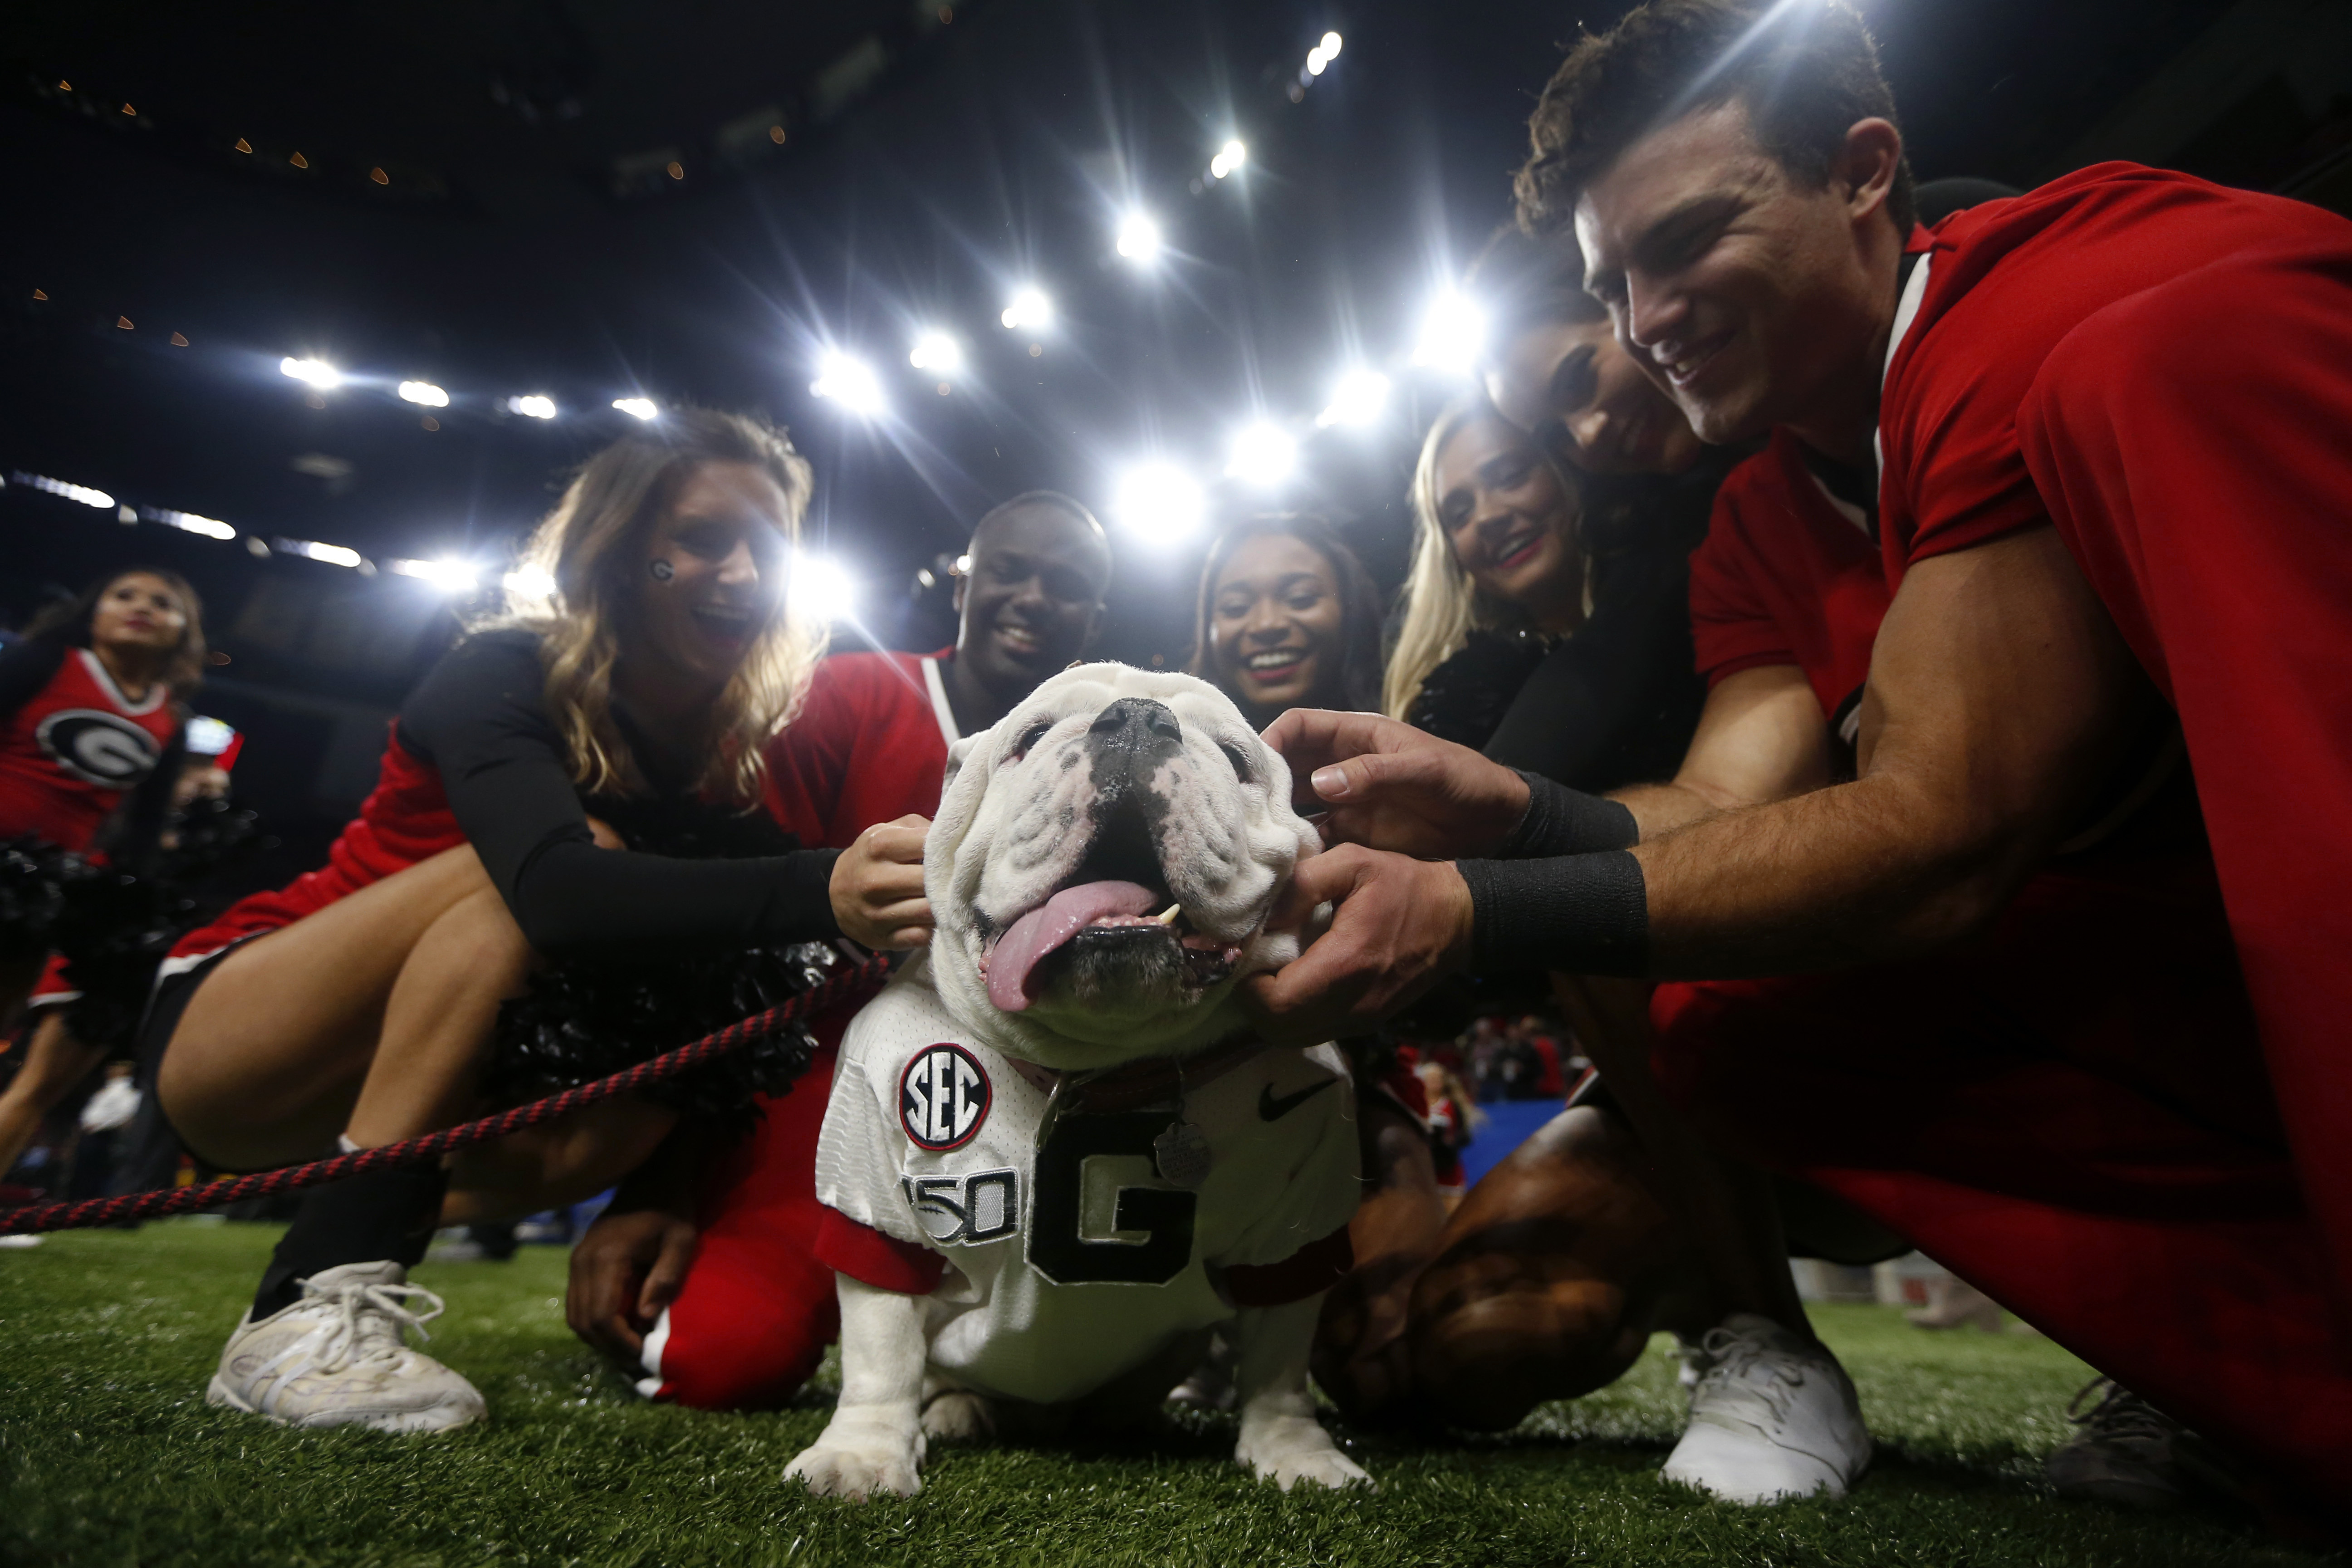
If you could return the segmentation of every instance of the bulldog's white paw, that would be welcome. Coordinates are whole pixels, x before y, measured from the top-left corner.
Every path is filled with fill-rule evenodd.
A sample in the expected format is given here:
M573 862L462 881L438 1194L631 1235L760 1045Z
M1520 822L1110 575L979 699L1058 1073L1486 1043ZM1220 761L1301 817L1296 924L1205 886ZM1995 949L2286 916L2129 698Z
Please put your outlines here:
M993 1438L996 1432L995 1412L991 1402L982 1395L961 1390L950 1390L933 1396L924 1408L921 1418L921 1429L926 1438L944 1442L981 1442Z
M1340 1452L1316 1419L1296 1416L1280 1418L1246 1427L1236 1449L1236 1459L1248 1466L1258 1479L1275 1481L1285 1493L1299 1483L1337 1489L1358 1485L1374 1486L1368 1473Z
M915 1444L886 1444L835 1445L823 1438L797 1457L783 1471L786 1479L801 1479L814 1495L843 1498L862 1502L879 1493L910 1498L920 1490L920 1452Z

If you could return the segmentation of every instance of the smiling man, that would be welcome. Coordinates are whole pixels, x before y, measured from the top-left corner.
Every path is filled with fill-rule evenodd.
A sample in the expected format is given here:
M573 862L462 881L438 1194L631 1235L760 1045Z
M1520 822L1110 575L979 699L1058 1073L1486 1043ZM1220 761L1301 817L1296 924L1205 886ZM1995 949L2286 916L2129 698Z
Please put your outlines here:
M2352 226L2315 209L2132 165L2105 164L1921 230L1906 222L1901 136L1888 119L1843 113L1796 67L1826 50L1875 74L1856 18L1820 1L1656 0L1570 55L1537 113L1521 214L1538 228L1572 222L1621 341L1711 441L1786 431L1850 464L1881 460L1874 530L1895 595L1872 647L1853 780L1775 804L1699 814L1663 831L1371 721L1295 714L1271 737L1333 807L1331 835L1423 857L1517 855L1444 864L1344 847L1303 868L1294 897L1344 899L1332 931L1258 993L1268 1016L1314 1033L1380 1014L1452 965L1523 963L1703 981L1660 991L1660 1076L1744 1151L1831 1186L2255 1468L2261 1484L2329 1508L2352 1492L2352 1077L2342 1065L2352 945L2352 685L2343 679L2352 584Z

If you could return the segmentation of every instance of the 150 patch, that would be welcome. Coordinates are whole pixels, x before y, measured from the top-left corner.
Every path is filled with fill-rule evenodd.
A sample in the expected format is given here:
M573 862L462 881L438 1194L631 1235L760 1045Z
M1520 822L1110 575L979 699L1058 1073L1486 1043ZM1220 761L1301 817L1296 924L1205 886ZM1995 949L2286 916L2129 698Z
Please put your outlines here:
M1008 1168L961 1175L901 1176L903 1190L927 1236L937 1244L981 1243L1011 1234L1019 1224L1018 1174Z

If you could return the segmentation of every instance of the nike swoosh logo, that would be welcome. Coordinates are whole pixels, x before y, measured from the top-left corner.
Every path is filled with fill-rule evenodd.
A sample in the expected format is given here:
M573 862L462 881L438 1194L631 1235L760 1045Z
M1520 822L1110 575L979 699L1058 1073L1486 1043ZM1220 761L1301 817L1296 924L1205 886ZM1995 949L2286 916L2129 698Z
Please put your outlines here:
M1279 1098L1275 1096L1270 1085L1262 1088L1258 1109L1262 1121L1270 1122L1280 1119L1315 1095L1336 1085L1339 1080L1335 1078L1327 1078L1305 1089Z

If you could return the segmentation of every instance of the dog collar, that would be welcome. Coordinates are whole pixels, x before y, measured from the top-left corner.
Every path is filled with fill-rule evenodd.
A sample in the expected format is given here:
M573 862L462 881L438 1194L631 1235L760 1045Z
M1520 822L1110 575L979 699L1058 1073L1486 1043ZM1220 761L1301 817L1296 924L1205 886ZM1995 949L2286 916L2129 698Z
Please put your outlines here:
M1244 1031L1197 1055L1181 1058L1150 1058L1093 1073L1058 1071L1013 1058L1003 1058L1033 1087L1055 1099L1060 1108L1076 1113L1111 1113L1161 1103L1202 1087L1267 1049L1267 1041Z

